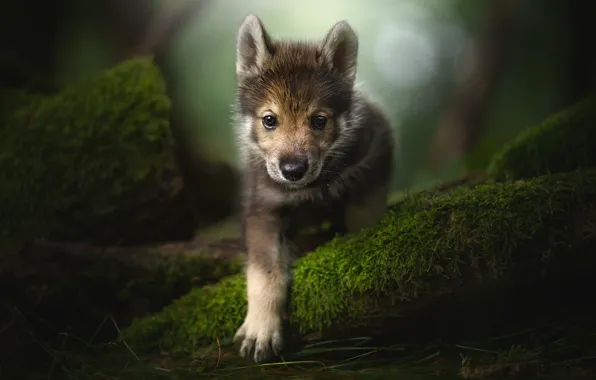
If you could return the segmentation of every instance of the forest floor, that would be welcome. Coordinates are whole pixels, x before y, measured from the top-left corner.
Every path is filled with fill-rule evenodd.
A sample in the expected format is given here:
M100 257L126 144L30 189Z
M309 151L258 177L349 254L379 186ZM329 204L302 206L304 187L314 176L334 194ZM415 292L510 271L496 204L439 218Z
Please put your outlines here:
M40 323L15 308L11 308L11 321L0 328L0 340L12 339L13 348L5 347L0 358L2 365L0 374L3 379L165 379L270 379L279 378L306 379L381 379L400 378L405 380L511 378L538 379L588 379L596 376L596 331L593 313L580 313L566 305L550 315L540 312L518 318L492 335L483 334L466 340L459 340L449 336L439 339L402 342L383 342L367 337L356 336L342 340L312 343L274 363L256 365L238 358L230 342L219 341L217 346L201 349L191 356L177 356L162 352L141 355L132 350L126 342L106 341L105 336L116 335L121 329L113 315L106 315L103 322L92 334L84 338L60 330L52 332L48 325L44 331L40 331Z
M351 336L347 332L345 340L323 341L313 337L298 350L287 354L279 362L257 365L240 359L230 341L218 340L213 346L200 348L192 355L180 356L165 352L137 353L126 342L115 340L120 332L140 310L158 311L162 305L184 294L193 283L173 288L157 302L147 306L108 302L109 292L121 291L106 282L104 290L100 281L82 281L71 273L77 291L70 290L56 300L49 294L42 295L37 289L35 307L31 306L31 295L26 302L14 294L29 294L24 291L32 283L5 282L0 288L2 298L0 326L0 379L122 379L271 379L280 378L303 379L402 379L406 380L512 378L535 379L587 379L596 377L596 312L581 290L593 287L593 278L578 278L576 283L567 283L563 286L555 281L537 285L541 289L531 288L509 300L496 304L488 300L478 303L477 312L467 311L442 327L425 329L422 325L415 333L381 337ZM201 238L199 242L171 244L153 248L169 256L175 256L181 252L197 256L203 252L201 244L222 246L217 260L233 261L237 247L230 243L235 233L231 224L224 224L216 232L217 239ZM200 286L208 286L227 274L237 271L239 267L232 266L220 273L200 280ZM427 311L421 323L442 319L444 314L437 309ZM103 280L115 281L106 272ZM151 298L144 292L139 298ZM50 297L47 302L41 301L43 297Z

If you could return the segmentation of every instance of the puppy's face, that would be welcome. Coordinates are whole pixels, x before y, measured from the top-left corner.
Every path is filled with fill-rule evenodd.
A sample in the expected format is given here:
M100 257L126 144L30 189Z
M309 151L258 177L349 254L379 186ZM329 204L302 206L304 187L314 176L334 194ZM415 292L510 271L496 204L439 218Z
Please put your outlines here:
M274 180L291 188L298 188L306 185L317 179L321 172L324 160L336 140L342 128L340 115L346 110L348 99L342 95L342 86L316 72L291 73L291 66L287 74L271 72L248 81L242 88L247 109L246 118L250 141L254 145L256 153L265 161L269 176Z
M259 20L254 16L249 16L239 31L237 67L239 110L243 118L242 128L245 142L266 163L267 173L274 180L290 188L298 188L308 185L320 176L325 158L330 154L344 127L341 116L350 108L355 71L356 36L345 22L336 24L321 43L273 42L268 36Z

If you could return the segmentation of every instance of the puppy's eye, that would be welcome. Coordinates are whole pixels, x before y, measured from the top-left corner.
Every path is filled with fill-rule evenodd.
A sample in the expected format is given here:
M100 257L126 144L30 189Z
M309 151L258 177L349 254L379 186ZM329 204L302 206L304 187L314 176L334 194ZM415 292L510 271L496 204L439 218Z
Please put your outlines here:
M272 130L270 129L274 129L277 125L277 120L275 116L271 115L267 115L262 118L262 120L263 126L267 129Z
M312 127L317 130L321 130L324 129L327 124L327 118L323 116L319 115L315 116L314 116L311 121Z

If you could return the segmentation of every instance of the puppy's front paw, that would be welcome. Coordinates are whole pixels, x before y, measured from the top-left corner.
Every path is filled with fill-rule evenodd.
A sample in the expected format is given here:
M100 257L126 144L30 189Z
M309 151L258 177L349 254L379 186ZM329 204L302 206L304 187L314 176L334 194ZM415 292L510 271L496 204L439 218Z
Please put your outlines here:
M282 324L281 318L274 315L266 316L261 316L247 315L243 324L238 330L234 338L234 342L240 345L239 354L244 358L252 358L254 362L261 363L269 360L279 355L283 347Z

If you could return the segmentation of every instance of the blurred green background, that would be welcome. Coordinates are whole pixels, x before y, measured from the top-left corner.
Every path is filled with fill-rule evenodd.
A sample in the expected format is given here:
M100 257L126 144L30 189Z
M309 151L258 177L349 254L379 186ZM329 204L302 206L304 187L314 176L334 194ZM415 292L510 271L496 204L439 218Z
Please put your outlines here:
M79 81L126 58L140 45L146 44L149 52L159 50L168 72L168 85L184 124L183 140L193 148L214 159L236 165L237 159L232 130L231 111L235 88L234 67L236 30L248 12L257 13L273 36L304 39L320 39L337 20L347 19L360 36L358 83L390 113L398 141L398 164L395 177L395 189L425 187L439 180L450 179L470 171L484 169L493 153L521 130L536 123L552 112L579 99L587 87L580 75L579 60L585 66L594 61L590 48L581 46L589 43L591 23L587 19L594 5L548 0L495 0L489 1L449 0L377 0L373 1L317 0L286 1L262 0L175 1L159 0L104 1L60 0L51 4L33 1L3 5L3 37L7 43L3 56L11 58L20 68L32 66L37 70L51 70L54 84L61 85ZM458 129L474 129L475 137L462 148L457 148ZM447 115L458 115L442 135L437 132ZM166 36L158 43L146 41L161 33ZM463 101L457 101L458 91L464 87ZM175 31L167 28L177 23Z

